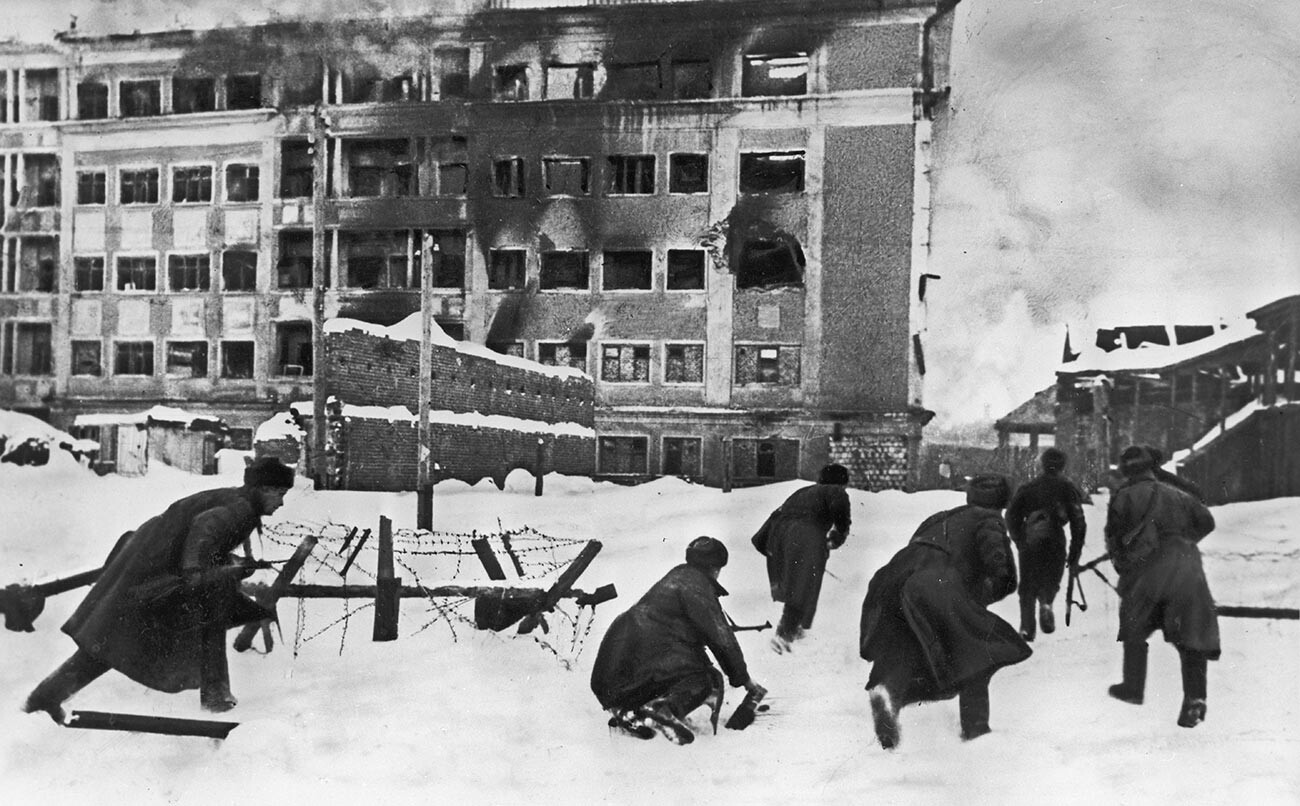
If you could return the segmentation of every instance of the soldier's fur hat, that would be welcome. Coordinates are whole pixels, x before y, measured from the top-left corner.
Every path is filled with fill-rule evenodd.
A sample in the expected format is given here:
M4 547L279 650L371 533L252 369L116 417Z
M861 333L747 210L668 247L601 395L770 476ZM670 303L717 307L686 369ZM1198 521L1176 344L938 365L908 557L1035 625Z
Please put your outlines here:
M688 546L685 553L685 560L688 564L702 568L723 568L728 562L728 551L722 542L714 538L706 536L701 536L694 539Z
M969 480L967 491L967 503L970 504L999 510L1005 508L1009 500L1011 491L1009 482L1004 476L993 474L977 475Z
M828 464L821 469L819 476L818 482L824 484L842 484L847 485L849 482L849 472L844 466L837 464Z
M1156 462L1153 451L1145 446L1134 445L1125 449L1121 455L1119 465L1120 472L1126 477L1132 477L1152 469Z
M245 469L243 476L244 485L252 487L266 487L290 489L294 486L295 474L294 470L275 457L261 457L249 463Z
M1041 453L1040 461L1044 470L1051 472L1058 472L1064 469L1067 463L1067 455L1062 451L1054 447L1049 447Z

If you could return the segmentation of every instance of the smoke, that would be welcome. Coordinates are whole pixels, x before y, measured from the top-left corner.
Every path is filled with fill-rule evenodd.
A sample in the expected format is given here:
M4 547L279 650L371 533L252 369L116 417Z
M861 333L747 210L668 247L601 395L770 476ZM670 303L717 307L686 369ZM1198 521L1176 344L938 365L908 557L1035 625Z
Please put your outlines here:
M995 419L1053 382L1067 326L1074 346L1091 341L1097 325L1218 322L1300 289L1300 151L1293 146L1300 124L1297 88L1300 78L1300 12L1292 3L1263 6L1226 0L1167 0L1139 3L1045 3L1028 0L976 0L958 6L954 36L951 117L938 125L930 270L944 277L928 297L926 406L936 411L939 428Z

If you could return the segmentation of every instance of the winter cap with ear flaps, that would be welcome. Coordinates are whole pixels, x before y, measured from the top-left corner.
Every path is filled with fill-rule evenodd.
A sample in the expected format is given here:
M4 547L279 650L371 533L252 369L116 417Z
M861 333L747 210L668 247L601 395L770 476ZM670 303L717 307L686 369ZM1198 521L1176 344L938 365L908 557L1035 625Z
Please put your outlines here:
M849 484L849 472L844 466L837 464L829 464L821 469L819 476L818 482L824 484Z
M968 483L967 494L967 504L997 509L1005 509L1010 497L1010 486L1008 480L1003 476L991 474L974 476Z
M290 489L294 486L295 476L295 471L275 457L261 457L249 463L244 472L243 481L246 486L279 488Z
M714 538L706 536L702 536L694 539L688 546L685 553L685 563L698 567L707 568L713 567L722 568L728 563L728 552L724 544Z
M1144 446L1133 445L1125 449L1120 457L1119 468L1122 474L1127 477L1136 475L1151 469L1155 464L1155 458L1151 449Z
M1044 469L1051 471L1060 471L1067 465L1067 457L1065 453L1059 449L1053 447L1045 449L1040 458L1041 463Z

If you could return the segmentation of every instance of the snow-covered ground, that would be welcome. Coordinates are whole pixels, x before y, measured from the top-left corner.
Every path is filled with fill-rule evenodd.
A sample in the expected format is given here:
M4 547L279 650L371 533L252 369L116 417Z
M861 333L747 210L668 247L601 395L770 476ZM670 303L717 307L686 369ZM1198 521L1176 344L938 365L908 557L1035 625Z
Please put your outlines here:
M854 528L847 544L831 558L816 625L792 655L776 656L766 646L771 631L739 634L755 679L770 689L771 710L746 731L709 732L704 711L694 715L703 735L688 747L611 735L588 685L590 665L607 624L681 557L687 541L700 534L717 535L732 551L720 581L732 592L723 605L741 625L776 620L760 559L747 540L764 516L800 484L793 482L726 493L669 479L632 488L550 476L539 499L530 478L516 474L504 489L447 482L435 490L435 529L447 532L494 532L529 526L557 539L602 541L604 547L577 585L586 591L613 582L620 596L598 607L582 642L558 615L549 634L483 633L417 599L404 599L398 641L372 642L372 610L362 601L288 600L279 605L284 639L268 654L231 652L232 686L241 704L226 717L242 722L225 741L62 728L18 709L29 689L72 651L73 642L58 629L83 592L52 596L33 633L0 632L0 798L9 803L646 803L1125 803L1296 804L1300 799L1300 630L1295 621L1222 619L1224 658L1211 666L1208 720L1191 731L1174 725L1181 697L1176 652L1155 638L1146 706L1134 707L1107 698L1106 685L1118 681L1117 599L1094 575L1083 579L1090 608L1035 643L1033 657L993 678L991 734L969 744L959 741L955 700L903 710L903 744L892 754L875 744L863 685L869 668L856 655L858 612L869 579L928 513L960 503L959 493L852 492ZM237 483L237 476L203 477L155 466L145 478L97 477L58 452L47 468L0 466L0 585L43 580L98 566L116 537L190 491ZM1300 498L1217 507L1218 530L1202 543L1212 588L1220 604L1300 605ZM287 558L292 544L270 538L324 523L376 528L382 514L401 531L415 526L414 495L298 490L292 491L258 550L270 559ZM195 693L154 693L112 671L69 702L70 708L205 718ZM1091 536L1084 558L1099 555L1105 498L1087 508ZM309 566L322 582L341 564L336 542L317 551L332 566ZM452 575L463 584L485 579L472 555ZM995 606L1003 617L1014 621L1014 600ZM546 588L556 574L518 583ZM577 553L572 543L554 551L560 561ZM730 690L723 717L739 702L739 691ZM372 545L357 560L373 569ZM368 582L362 569L350 572L349 582Z

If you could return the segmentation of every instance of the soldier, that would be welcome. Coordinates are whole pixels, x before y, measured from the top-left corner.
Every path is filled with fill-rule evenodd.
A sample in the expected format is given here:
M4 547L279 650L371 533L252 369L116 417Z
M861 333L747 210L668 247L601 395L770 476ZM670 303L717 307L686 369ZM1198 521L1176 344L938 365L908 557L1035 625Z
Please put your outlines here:
M61 703L112 668L146 686L170 693L199 687L202 708L221 713L237 705L230 691L225 639L228 628L274 616L239 593L239 581L255 572L255 566L233 559L229 554L260 527L261 518L279 509L288 490L294 486L294 470L273 458L260 458L246 466L242 486L204 491L181 499L122 538L109 555L99 578L62 629L78 644L74 654L32 691L23 706L26 713L44 711L61 724L66 719Z
M898 710L912 703L958 697L962 739L969 740L989 733L989 681L998 668L1024 661L1032 650L1011 626L986 608L1016 590L1016 570L1001 512L1009 496L1009 484L1003 476L981 475L970 480L966 505L930 516L918 528L907 545L873 575L862 607L859 655L873 664L867 685L876 735L883 748L892 750L899 741Z
M1081 489L1063 474L1067 459L1065 453L1053 447L1045 450L1040 457L1043 474L1019 488L1006 509L1007 528L1019 554L1020 582L1019 590L1020 634L1027 642L1035 639L1035 606L1041 631L1046 635L1055 631L1053 607L1067 561L1072 568L1078 564L1086 535L1086 523L1082 507L1085 497ZM1067 522L1070 530L1068 559L1064 531Z
M701 536L692 541L685 551L685 563L675 566L632 607L614 619L603 638L592 670L591 687L602 707L611 712L609 726L642 738L652 738L656 731L677 745L693 742L694 732L684 719L711 698L716 714L721 702L724 672L732 686L742 686L751 693L762 689L749 676L745 659L718 598L728 593L716 580L729 555L725 546L713 537ZM706 647L723 667L721 673L708 661Z
M1133 704L1143 703L1147 669L1148 639L1158 628L1179 651L1184 698L1176 724L1190 728L1204 720L1206 714L1207 660L1217 660L1221 652L1216 610L1203 569L1197 543L1216 527L1210 511L1190 493L1156 479L1154 455L1150 449L1132 445L1121 454L1120 469L1126 480L1110 502L1105 530L1106 546L1119 577L1120 621L1118 640L1123 643L1123 682L1108 688L1111 697Z

